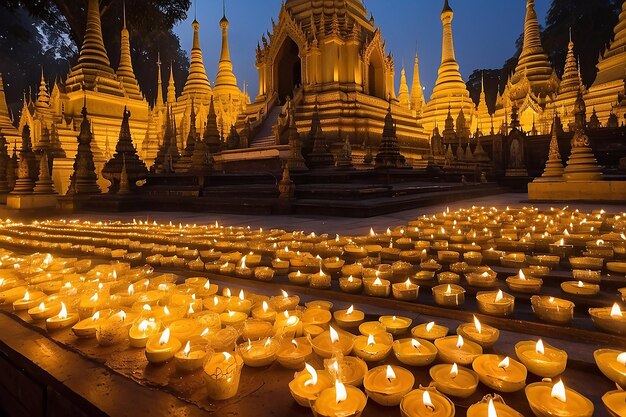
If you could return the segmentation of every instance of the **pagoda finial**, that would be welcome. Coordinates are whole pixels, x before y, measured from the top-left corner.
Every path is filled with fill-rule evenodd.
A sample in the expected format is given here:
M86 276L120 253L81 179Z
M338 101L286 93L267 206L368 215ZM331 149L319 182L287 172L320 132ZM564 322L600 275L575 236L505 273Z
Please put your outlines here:
M209 82L203 60L203 53L200 44L199 30L200 26L199 21L195 20L192 22L193 32L193 38L188 78L183 89L183 96L189 96L193 95L202 96L208 100L208 96L212 95L211 83Z
M123 0L123 27L125 30L127 26L126 21L126 11L125 0Z
M123 27L121 31L120 56L119 65L117 71L117 75L122 84L125 93L127 97L137 100L143 100L143 96L135 76L132 63L129 32L126 25L126 12L125 1L123 1Z

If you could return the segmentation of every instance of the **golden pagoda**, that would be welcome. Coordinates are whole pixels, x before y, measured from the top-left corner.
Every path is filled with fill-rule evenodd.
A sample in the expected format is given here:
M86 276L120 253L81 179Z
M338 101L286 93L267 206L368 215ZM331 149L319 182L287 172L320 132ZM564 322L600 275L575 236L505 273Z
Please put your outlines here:
M14 142L21 138L19 131L15 128L13 120L9 112L4 89L4 84L2 75L0 72L0 128L7 141L9 144Z
M123 8L123 27L121 33L121 46L119 66L116 73L118 79L121 83L127 97L140 101L144 99L135 76L132 64L130 46L130 36L126 24L126 15L125 2Z
M618 23L614 29L614 38L609 47L600 57L597 67L598 72L594 82L585 96L585 100L588 108L595 109L597 115L603 125L606 125L612 110L618 114L618 118L622 118L626 111L625 107L615 108L619 100L619 94L626 94L624 80L625 76L626 62L626 0L622 6L622 10L619 16Z
M481 77L481 92L479 98L479 102L476 108L477 115L478 119L478 123L479 127L487 125L491 120L491 115L488 108L486 101L486 95L484 85L484 73Z
M573 42L570 29L570 37L564 70L557 97L552 106L555 111L560 111L560 119L564 126L571 126L571 130L574 130L574 125L575 119L573 110L580 91L584 94L586 91L581 78L579 70L579 66L575 55Z
M398 98L399 104L403 107L410 109L411 107L411 99L408 85L407 81L406 72L404 68L402 68L401 73L400 85L399 87Z
M435 86L423 113L423 124L426 131L432 131L436 124L437 120L445 120L448 112L454 117L458 116L462 109L471 126L475 105L471 99L466 85L462 78L458 63L455 57L452 24L454 13L447 0L445 0L441 16L441 20L443 28L442 43L442 57Z
M363 152L366 144L377 143L381 139L389 98L392 102L392 112L397 123L397 134L402 146L427 149L427 138L409 106L400 106L394 90L394 58L387 53L381 30L376 27L373 17L369 17L362 0L286 0L281 8L277 22L272 21L272 29L268 35L263 35L257 49L256 65L259 73L259 90L254 104L247 107L253 133L250 143L252 147L287 144L287 134L279 134L287 129L287 96L295 107L297 126L300 131L309 131L316 102L326 139L335 145L335 149L341 147L339 136L348 137L355 146L354 155ZM271 126L279 126L275 131Z
M417 52L416 50L415 56L413 74L412 84L411 89L411 109L414 110L417 117L421 119L422 112L425 105L425 101L423 92L423 88L421 84L420 78L419 67L419 61Z

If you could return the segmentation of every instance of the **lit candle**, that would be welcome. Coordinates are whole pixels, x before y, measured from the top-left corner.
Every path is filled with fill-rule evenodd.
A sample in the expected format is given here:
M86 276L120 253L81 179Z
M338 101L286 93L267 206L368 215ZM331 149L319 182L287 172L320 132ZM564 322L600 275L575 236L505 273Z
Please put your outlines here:
M33 321L41 321L58 314L60 312L61 306L60 302L56 300L52 301L49 301L46 303L42 301L39 305L28 310L29 315Z
M523 341L516 344L515 351L518 358L526 367L531 373L544 378L553 378L563 373L566 369L568 356L566 352L551 346L540 339L536 342L532 341Z
M156 334L160 330L161 324L152 318L148 319L144 319L134 323L129 330L129 338L130 346L136 348L145 348L147 342L149 338Z
M403 334L407 332L412 323L412 319L406 317L394 316L380 316L379 321L385 328L388 333L395 335Z
M177 338L171 337L169 328L166 328L160 335L156 334L152 336L147 340L145 353L147 359L150 363L157 364L165 362L173 358L176 352L180 350L181 346L181 342Z
M432 321L433 322L424 323L414 327L411 331L412 336L419 339L424 339L429 341L433 341L440 338L446 337L449 331L447 327L439 325Z
M96 312L90 317L80 321L75 325L72 328L73 333L78 337L84 338L88 338L95 337L98 329L101 325L113 312L110 308L105 310L101 310Z
M471 406L467 412L467 417L524 417L524 416L512 408L506 405L500 397L497 397L495 402L492 395L487 396L480 402Z
M276 311L281 312L287 310L292 310L296 308L300 302L300 298L297 296L289 296L289 294L283 290L281 290L282 296L275 296L270 299L270 302Z
M270 365L276 360L276 356L279 349L280 345L277 341L270 337L265 339L253 341L249 340L238 346L238 351L242 358L245 365L252 367L262 367Z
M403 300L417 300L419 293L419 287L417 284L413 284L409 278L403 283L396 283L392 285L392 291L394 299Z
M565 387L561 379L555 385L547 382L540 382L531 384L526 387L526 395L531 409L537 417L551 417L557 415L561 417L592 417L594 410L594 405L590 400L575 391Z
M499 355L481 355L473 362L472 366L474 370L479 376L481 382L490 388L500 392L515 392L524 388L526 384L527 370L523 364L507 357L503 357Z
M569 281L561 283L561 289L566 293L575 295L586 296L590 296L597 295L600 291L600 285L594 284L589 283L581 281Z
M318 371L306 362L305 369L295 374L294 378L289 384L290 393L297 403L301 406L309 408L313 402L317 399L320 393L326 389L332 387L333 383L329 374L325 371Z
M396 340L393 344L393 350L396 357L403 364L411 366L428 366L435 360L438 352L436 346L425 339L407 339Z
M275 309L270 309L268 303L264 300L261 305L253 308L252 311L252 315L254 318L272 323L276 320L277 315Z
M368 371L368 367L365 361L359 358L350 356L345 356L341 357L337 356L330 359L324 359L324 367L334 379L339 381L345 384L357 387L362 385L365 375Z
M393 337L387 333L383 333L375 336L373 335L363 336L363 335L355 337L353 352L356 356L366 361L375 362L380 361L387 357L392 348Z
M179 372L193 372L202 368L207 357L207 353L204 347L191 345L190 341L187 341L184 348L176 353L174 356L174 361L176 368Z
M388 297L390 294L390 281L378 277L374 278L364 278L363 280L364 290L364 294L377 297Z
M453 284L444 284L432 288L432 290L436 304L447 307L457 307L463 304L465 300L465 290L463 287Z
M367 404L367 397L358 389L349 385L345 385L336 380L334 387L327 388L319 394L312 407L314 414L320 417L346 417L359 416Z
M626 352L609 349L599 349L594 352L594 358L597 365L601 372L608 378L620 386L626 388Z
M79 321L79 317L77 313L68 313L65 303L61 302L61 309L57 315L46 319L46 327L48 331L53 331L63 329L70 327L74 325Z
M363 283L362 279L353 277L351 274L349 277L345 277L339 278L339 283L341 291L352 294L360 293L362 291Z
M247 318L247 314L241 312L233 311L228 311L220 314L220 319L222 324L225 325L231 326L236 329L242 329L243 325Z
M457 334L469 340L478 344L484 348L493 347L499 338L500 333L498 329L481 323L474 314L473 319L473 323L462 323L457 329Z
M21 311L25 311L37 306L42 302L45 297L45 293L38 291L28 290L24 292L23 297L14 301L13 304L13 310L17 312Z
M324 358L329 358L338 353L342 353L344 355L349 355L353 348L354 342L353 336L348 333L343 332L339 333L331 326L330 326L328 331L325 331L313 339L312 346L315 353Z
M510 289L517 292L534 294L539 293L543 284L543 280L539 278L530 277L526 277L523 271L521 269L518 274L507 278L506 281Z
M243 365L243 359L237 354L232 354L225 352L213 354L204 366L205 380L209 398L220 401L232 398L237 394Z
M569 324L573 318L575 304L570 301L548 296L541 296L535 295L531 297L531 303L533 311L541 320L551 323L558 324Z
M458 335L459 336L450 336L443 338L437 339L434 343L438 350L441 360L448 363L455 363L463 365L470 365L477 357L483 353L482 347L478 344L469 340L464 340L462 336Z
M477 293L476 298L479 311L483 314L504 317L512 315L514 311L515 299L512 295L502 292L502 289L495 292L481 292Z
M386 365L388 366L380 366L369 370L364 379L363 384L368 397L377 403L384 406L396 406L400 404L402 397L412 390L415 382L415 378L411 372L401 367Z
M445 396L441 394L434 389L426 388L421 388L412 391L404 396L400 404L400 410L403 417L455 417L455 407L453 402Z
M300 370L304 367L306 360L312 355L312 346L307 338L302 337L294 339L290 341L284 340L281 345L277 353L277 360L284 368Z
M355 310L352 304L348 309L335 311L333 314L334 319L340 327L348 329L358 327L363 321L365 316L363 312L358 310Z
M478 375L473 371L464 367L460 367L455 363L451 365L436 365L430 368L429 373L434 383L434 387L439 391L447 395L462 398L467 398L474 394L477 388L479 381Z
M595 325L599 328L608 332L622 335L626 335L626 317L617 303L614 303L612 307L594 308L589 308L589 313Z

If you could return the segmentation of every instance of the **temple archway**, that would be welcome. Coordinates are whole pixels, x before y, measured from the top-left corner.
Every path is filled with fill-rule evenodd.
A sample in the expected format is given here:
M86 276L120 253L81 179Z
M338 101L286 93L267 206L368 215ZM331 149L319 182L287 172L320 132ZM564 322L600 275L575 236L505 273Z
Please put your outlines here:
M274 71L276 89L281 103L286 103L286 96L292 96L295 87L302 84L302 63L299 54L299 49L296 43L288 36L283 43L282 47L276 57Z
M382 99L386 99L385 94L385 87L383 62L381 58L378 53L373 53L370 58L368 69L368 80L369 94Z

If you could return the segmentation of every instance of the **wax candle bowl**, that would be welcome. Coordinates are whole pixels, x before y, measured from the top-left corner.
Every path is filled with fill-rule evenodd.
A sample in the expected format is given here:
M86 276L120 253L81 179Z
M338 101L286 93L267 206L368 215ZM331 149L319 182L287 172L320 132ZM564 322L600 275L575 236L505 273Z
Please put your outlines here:
M504 401L498 394L494 395L487 395L479 402L469 407L467 411L467 417L481 417L485 416L494 417L523 417L525 416L512 408L506 405ZM493 411L489 411L491 405L493 407Z
M604 261L602 258L590 257L570 257L569 260L571 266L575 269L580 269L601 270L604 265Z
M477 343L467 340L463 340L463 344L459 343L459 338L456 336L450 336L438 339L433 342L438 350L439 359L446 363L456 363L462 365L470 365L477 357L483 353L482 347Z
M500 337L500 331L493 327L483 324L480 326L480 330L478 330L475 323L462 323L456 328L456 333L466 339L479 345L484 348L490 348L494 346Z
M277 362L287 369L302 370L304 367L304 363L312 355L312 348L309 340L304 337L291 340L283 340L277 353Z
M415 339L407 338L394 341L393 344L393 351L396 358L403 364L411 366L427 366L433 363L437 356L438 351L434 344L424 339Z
M359 324L358 329L360 334L365 336L382 334L387 332L387 328L380 323L381 322L375 321L366 322Z
M455 417L455 407L453 402L444 395L439 393L435 388L425 388L421 387L412 391L404 396L400 404L400 410L402 417L420 417L428 415L434 417ZM428 392L428 399L432 404L424 404L424 392Z
M369 398L380 405L387 406L395 406L399 405L403 397L411 391L415 383L415 376L409 371L401 367L385 365L370 369L363 380L363 386Z
M492 288L496 285L497 279L497 274L484 271L482 272L475 271L471 273L465 274L465 278L468 284L473 287L482 288Z
M367 397L362 391L350 385L344 387L346 394L346 400L339 403L336 401L337 395L336 387L331 387L323 391L316 400L312 403L311 407L314 417L360 417L367 403Z
M204 366L205 384L209 398L219 401L229 399L235 396L238 391L242 368L244 364L242 358L237 354L232 355L225 352L213 354Z
M609 271L619 273L626 274L626 262L619 261L616 261L612 262L607 262L606 266Z
M611 417L623 417L626 413L626 391L618 390L610 391L603 395L602 401L607 411Z
M304 370L296 373L293 380L289 384L290 393L296 402L303 407L310 408L311 404L316 400L322 391L333 386L333 383L331 377L326 370L316 370L316 376L317 380L315 384L307 381L312 381L312 376L308 370Z
M500 260L501 265L504 266L519 269L527 266L526 257L525 253L510 253L501 257Z
M559 266L561 257L554 255L535 255L537 256L528 257L527 260L530 265L534 265L543 266L551 268L555 268Z
M575 280L580 281L599 284L601 281L601 271L583 270L577 269L573 269L572 273Z
M441 272L437 275L437 279L439 284L457 284L460 282L460 278L459 274L452 272L447 271L445 272Z
M506 317L511 315L514 313L515 303L515 297L509 294L499 291L493 291L489 292L477 292L476 297L479 312L488 315Z
M281 344L276 340L268 337L269 338L253 341L248 341L243 343L238 346L237 351L243 360L245 365L251 367L263 367L271 365L276 359L277 354Z
M598 367L603 374L622 388L626 388L626 365L619 361L620 355L626 356L623 351L621 351L610 349L599 349L594 352L594 358ZM622 360L626 362L626 357Z
M577 392L568 388L563 388L565 395L565 401L555 398L552 394L554 388L554 384L550 382L538 382L528 385L525 389L526 396L530 407L535 416L540 417L565 416L588 417L593 416L594 406L591 401Z
M329 358L335 355L336 353L340 353L344 355L349 355L353 349L354 341L354 336L349 333L341 331L337 331L337 339L333 341L333 334L329 331L325 331L313 339L312 344L313 349L316 354L323 358Z
M449 331L447 327L439 325L434 322L424 323L414 327L411 331L412 336L419 339L424 339L432 342L433 341L440 338L446 337Z
M567 365L568 355L564 350L558 349L546 343L541 342L539 347L537 342L533 341L520 341L515 346L515 352L518 359L527 369L530 372L540 377L547 378L553 378L562 374L565 370Z
M390 333L381 333L376 335L372 335L364 336L366 335L357 336L354 340L353 354L358 357L368 362L376 362L384 360L392 349L393 337Z
M458 366L456 368L452 365L441 364L431 367L429 371L430 376L433 381L432 385L439 391L447 395L460 398L467 398L471 396L476 392L479 382L479 377L473 370Z
M444 284L432 288L433 295L436 304L447 307L458 307L465 303L465 289L459 285L451 284Z
M412 323L412 319L406 317L394 316L380 316L379 321L385 328L387 332L393 335L399 335L403 334L407 332Z
M585 296L592 296L597 295L600 291L600 286L596 284L587 283L582 281L567 281L562 283L561 283L560 287L565 293L574 295Z
M324 359L324 367L331 375L334 379L351 386L358 387L362 385L364 377L368 371L368 367L366 362L359 358L350 356L346 356L340 359L336 358L328 359Z
M523 364L507 357L496 355L486 354L476 358L471 366L478 375L481 382L488 387L497 391L506 393L515 392L521 390L526 386L527 370Z
M622 313L617 306L617 311L620 311L620 314L616 314L614 311L617 305L616 303L613 308L609 307L593 308L589 308L589 314L595 326L607 332L620 335L626 335L626 313Z
M531 304L533 311L538 318L549 323L566 325L572 321L575 307L574 303L570 301L552 297L535 295L531 297Z

